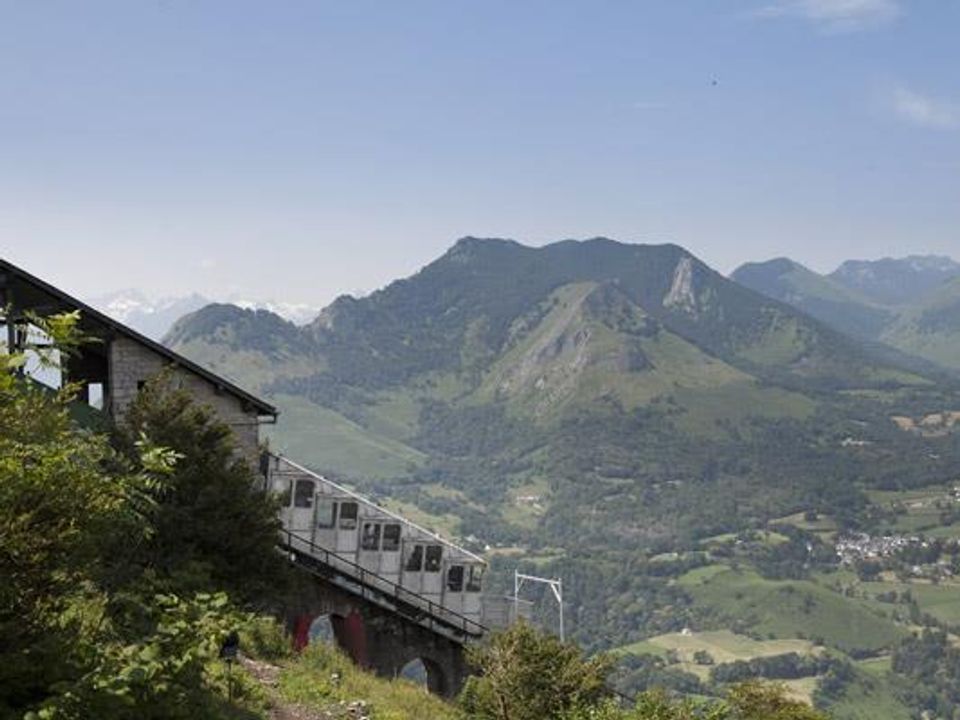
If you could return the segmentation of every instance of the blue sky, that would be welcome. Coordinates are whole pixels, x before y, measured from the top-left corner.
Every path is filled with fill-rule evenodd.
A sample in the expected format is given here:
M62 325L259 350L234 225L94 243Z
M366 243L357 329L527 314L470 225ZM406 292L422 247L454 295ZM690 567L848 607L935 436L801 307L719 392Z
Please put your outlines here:
M511 237L530 244L603 235L630 242L678 242L724 272L747 260L789 255L822 271L847 258L935 252L960 257L960 6L956 0L738 0L438 2L126 0L0 0L0 254L82 295L134 285L154 294L200 291L322 303L343 292L372 289L423 266L462 235Z

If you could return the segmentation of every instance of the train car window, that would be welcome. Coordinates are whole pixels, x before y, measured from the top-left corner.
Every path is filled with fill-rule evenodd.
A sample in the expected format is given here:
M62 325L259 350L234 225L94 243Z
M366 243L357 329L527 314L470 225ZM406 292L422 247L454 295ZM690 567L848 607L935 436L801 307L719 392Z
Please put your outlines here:
M289 507L292 497L291 481L283 479L275 478L273 482L273 491L279 496L282 507Z
M313 482L309 480L297 480L295 485L294 496L294 506L298 508L311 508L313 504L314 489L315 487Z
M463 590L464 576L464 565L454 565L449 568L447 575L447 589L452 592L460 592Z
M316 515L318 528L332 528L335 526L337 513L337 503L331 499L322 497L318 498Z
M377 523L364 523L361 538L361 549L371 551L379 550L379 546L381 526Z
M398 551L400 546L401 532L401 525L397 523L384 524L383 528L381 550L389 552Z
M440 570L442 555L442 546L438 545L427 545L424 567L424 571L433 573L441 571Z
M340 504L339 529L353 529L357 527L358 507L357 502L344 502Z
M480 592L481 590L483 571L484 570L483 566L477 565L471 565L469 569L470 570L466 586L466 592Z
M416 544L409 548L409 553L404 566L404 570L408 572L421 572L423 561L423 545Z

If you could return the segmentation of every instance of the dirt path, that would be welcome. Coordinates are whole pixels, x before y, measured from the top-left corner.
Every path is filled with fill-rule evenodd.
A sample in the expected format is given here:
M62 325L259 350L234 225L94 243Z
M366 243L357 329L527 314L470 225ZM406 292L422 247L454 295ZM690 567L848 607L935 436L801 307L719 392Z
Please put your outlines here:
M338 716L311 709L301 705L288 703L282 699L278 686L280 667L264 662L255 660L245 657L241 657L239 662L242 667L263 686L269 701L269 714L270 720L337 720ZM347 715L338 717L351 717Z

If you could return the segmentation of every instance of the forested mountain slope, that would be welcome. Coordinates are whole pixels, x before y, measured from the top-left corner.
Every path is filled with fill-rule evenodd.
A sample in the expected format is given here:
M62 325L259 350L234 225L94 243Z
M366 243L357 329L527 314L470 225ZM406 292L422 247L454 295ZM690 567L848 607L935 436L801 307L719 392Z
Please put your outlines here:
M283 410L271 445L319 470L338 475L405 513L484 552L501 571L519 566L564 577L572 633L589 648L610 648L692 627L705 632L722 629L790 640L818 636L838 653L889 654L907 632L901 620L874 614L874 603L844 595L829 577L810 574L837 567L837 532L899 527L878 496L953 482L960 462L960 443L946 412L936 429L923 418L960 408L960 400L950 385L894 352L839 331L791 306L789 296L771 298L723 277L677 245L631 245L600 239L530 248L511 241L465 238L420 272L363 298L340 297L308 326L297 327L271 314L212 305L180 320L166 340L178 350L270 398ZM857 297L870 317L876 307L856 291L787 266L784 270L841 303ZM623 681L633 690L660 676L646 665Z
M767 296L787 303L847 334L863 339L880 342L954 371L960 368L960 265L948 258L933 256L913 256L902 259L885 259L877 261L847 261L829 275L820 275L791 260L784 258L742 265L730 276L737 282Z

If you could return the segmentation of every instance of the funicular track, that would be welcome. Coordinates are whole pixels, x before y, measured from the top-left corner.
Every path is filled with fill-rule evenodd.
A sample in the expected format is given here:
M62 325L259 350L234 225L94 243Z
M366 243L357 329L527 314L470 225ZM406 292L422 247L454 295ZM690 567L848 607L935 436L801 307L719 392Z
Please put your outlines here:
M487 627L410 590L363 567L354 561L335 552L317 545L310 540L288 530L282 530L278 548L287 555L293 564L321 579L364 600L403 617L409 621L460 644L480 637L489 632Z

